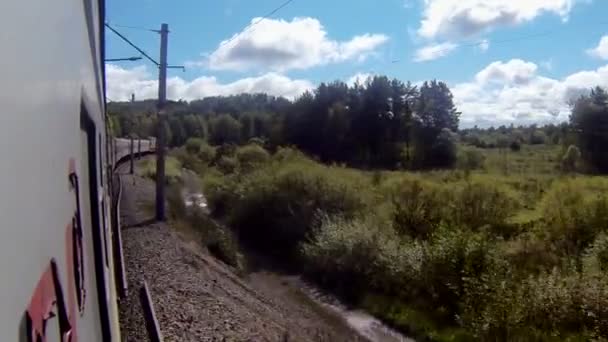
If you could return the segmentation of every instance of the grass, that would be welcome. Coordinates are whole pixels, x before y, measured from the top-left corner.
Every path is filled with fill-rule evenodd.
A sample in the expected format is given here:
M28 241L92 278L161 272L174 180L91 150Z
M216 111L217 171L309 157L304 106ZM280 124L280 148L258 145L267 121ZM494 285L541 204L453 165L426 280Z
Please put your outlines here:
M167 156L165 164L165 175L166 183L170 185L179 183L181 178L181 164L177 158L171 156ZM145 158L137 161L137 168L136 168L138 175L149 178L154 179L156 178L156 160L149 158Z

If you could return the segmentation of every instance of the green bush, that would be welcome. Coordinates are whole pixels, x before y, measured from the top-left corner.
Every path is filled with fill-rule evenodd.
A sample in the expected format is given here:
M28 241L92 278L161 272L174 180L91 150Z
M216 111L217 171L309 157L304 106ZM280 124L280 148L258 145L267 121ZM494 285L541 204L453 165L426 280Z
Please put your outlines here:
M570 145L564 154L561 160L561 167L562 171L567 172L575 172L577 169L580 162L581 157L581 153L579 149L574 145Z
M368 184L362 175L354 176L338 168L331 168L314 164L305 160L300 161L280 164L273 163L240 178L237 193L229 215L230 222L241 234L257 244L273 250L294 251L297 244L305 238L310 230L314 215L319 209L329 214L340 214L351 218L365 208L364 184Z
M452 194L453 198L450 208L451 212L449 218L457 224L463 225L472 229L478 229L486 225L495 226L502 225L518 206L518 202L514 195L511 194L508 189L495 182L476 180L472 180L459 185L453 186Z
M167 156L165 163L165 183L169 185L177 184L181 182L181 170L182 166L180 162L177 158L171 156ZM156 177L156 159L144 159L138 162L138 173L143 176L148 178L155 179Z
M236 157L239 163L240 168L244 171L250 171L261 164L269 160L270 156L268 152L262 147L258 145L254 144L250 144L239 148L236 152Z
M324 214L320 214L310 241L302 244L301 251L306 261L306 270L324 284L338 290L343 295L352 296L362 293L367 286L374 284L378 286L381 282L382 274L386 274L392 262L393 252L397 251L399 238L395 235L388 225L377 222L370 218L346 219L339 216L330 217Z
M230 174L235 172L238 166L238 162L236 158L224 156L222 156L217 162L217 167L222 173L226 174Z
M484 155L479 151L475 149L469 148L463 148L459 150L457 158L457 167L460 169L469 171L483 168L485 159Z
M521 150L521 143L518 141L515 140L510 143L509 147L513 152L517 152Z
M393 215L393 219L395 227L399 232L414 238L425 238L432 233L437 224L443 219L446 213L445 208L445 204L446 194L442 188L431 182L414 179L403 178L399 180L385 185L386 190L390 195L390 199L394 208Z
M190 138L185 142L185 147L187 152L194 155L198 154L202 146L205 142L203 139L199 138Z
M197 208L193 208L187 211L186 220L194 229L200 233L202 242L207 248L212 255L229 265L241 270L244 266L243 256L239 253L238 244L235 238L230 231L220 226L201 210Z
M579 255L595 238L598 234L608 228L608 198L602 193L595 194L586 189L583 180L563 180L554 184L541 201L541 205L544 221L544 229L555 244L567 255Z
M199 149L198 154L199 159L206 165L208 165L212 163L215 157L216 153L216 149L213 147L207 144L202 144Z
M583 262L584 271L588 273L594 273L598 274L608 272L608 236L604 233L600 233L597 237L594 242L585 252L582 260Z
M479 279L485 274L492 272L498 259L495 255L497 250L495 243L486 235L482 233L474 233L448 226L443 226L433 234L431 239L425 246L424 258L421 267L423 271L419 286L424 297L439 317L449 322L453 320L460 311L460 306L464 293L467 280L472 279Z

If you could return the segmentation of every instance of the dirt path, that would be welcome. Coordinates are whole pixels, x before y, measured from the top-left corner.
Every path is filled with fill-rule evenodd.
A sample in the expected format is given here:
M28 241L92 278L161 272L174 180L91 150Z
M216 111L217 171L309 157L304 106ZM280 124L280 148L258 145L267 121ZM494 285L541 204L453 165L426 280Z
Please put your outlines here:
M212 257L196 244L182 240L176 232L165 223L137 226L150 218L149 209L154 197L154 186L151 180L124 174L120 177L123 188L121 211L123 227L136 226L136 228L123 228L122 234L129 291L128 296L121 304L121 326L124 341L146 341L145 328L137 291L145 278L149 284L160 326L166 341L362 341L366 340L351 330L340 317L318 305L305 301L297 302L292 295L285 295L291 290L282 283L270 285L267 291L235 275L230 268Z

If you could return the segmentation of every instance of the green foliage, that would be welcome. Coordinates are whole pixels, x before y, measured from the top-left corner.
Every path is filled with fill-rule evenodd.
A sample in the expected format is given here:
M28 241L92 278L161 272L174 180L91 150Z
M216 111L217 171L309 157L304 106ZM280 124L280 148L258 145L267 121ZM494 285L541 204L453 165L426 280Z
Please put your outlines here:
M204 246L206 246L210 253L220 260L237 269L242 270L244 266L244 261L243 257L239 252L238 242L231 232L226 228L221 226L201 210L196 207L187 211L186 219L189 224L200 233L201 239Z
M594 242L585 252L583 258L583 264L584 270L590 273L606 273L608 270L608 234L601 232L596 238Z
M416 238L424 238L429 236L445 216L446 212L446 207L444 201L447 191L431 182L414 179L403 178L385 185L386 189L385 192L389 193L392 204L394 208L393 215L393 219L396 229L401 233Z
M338 290L343 295L356 295L368 287L371 281L380 286L378 274L386 274L390 270L392 259L398 251L399 239L391 229L385 229L386 225L371 217L366 218L348 219L338 216L331 217L325 214L319 214L313 234L313 240L302 243L301 252L306 260L306 270L324 284Z
M205 142L203 139L199 138L190 138L186 141L185 145L186 151L191 154L198 154L201 149L201 148Z
M607 336L608 291L605 270L608 264L608 201L604 194L608 189L608 181L600 177L560 177L555 172L500 175L486 171L473 171L467 176L458 171L438 171L419 173L380 171L364 172L316 163L295 149L283 148L252 170L246 171L239 168L230 174L212 173L206 176L205 187L210 206L215 214L227 219L245 241L267 253L276 254L296 265L310 278L354 303L359 303L379 317L417 337L445 341L485 341L564 340L581 341ZM554 157L559 147L524 145L511 166L530 160ZM492 159L493 149L477 150Z
M269 160L270 156L268 152L264 148L259 145L255 144L251 144L239 148L236 152L236 158L238 161L240 168L245 171L249 171L262 164Z
M235 144L240 142L241 136L241 131L242 127L241 123L230 115L226 114L223 114L216 117L210 118L210 140L213 144L218 145L234 143Z
M466 171L470 171L478 169L482 169L484 166L485 157L482 152L478 150L473 148L464 147L459 149L457 159L457 166L458 168Z
M554 185L546 194L541 203L544 222L544 230L552 241L565 253L571 255L578 255L588 246L592 243L598 233L604 231L608 228L608 198L602 193L595 194L584 187L584 183L580 180L565 180Z
M515 140L510 143L509 147L513 152L517 152L521 150L521 145L519 141L518 141Z
M518 202L514 195L505 187L495 183L478 180L472 180L456 187L452 194L454 197L451 207L450 217L454 222L474 229L478 229L486 225L493 226L498 226L504 224L506 220L514 211L518 207Z
M239 175L238 182L227 179L211 185L214 189L207 195L213 208L227 209L221 205L223 199L228 198L232 200L227 214L232 225L243 236L249 239L255 244L281 252L294 250L295 246L305 238L310 230L313 218L317 210L321 209L330 214L342 214L349 218L364 207L364 199L359 191L366 182L362 176L357 176L339 168L328 168L290 154L289 150L282 150L274 159L290 158L291 162L286 163L278 162L268 163L252 172Z
M172 156L167 156L165 163L165 183L169 185L173 185L181 182L181 169L182 165L178 159ZM137 165L138 173L141 175L152 179L156 179L156 159L145 159L138 161L138 167Z
M217 162L217 167L222 173L226 174L230 174L236 171L236 170L238 166L238 161L235 157L221 156Z
M575 102L570 119L570 122L577 136L577 143L584 159L598 171L604 173L608 172L608 150L605 148L608 144L608 95L604 89L598 87L592 90L590 96L582 96Z
M539 130L534 130L530 135L529 139L529 143L532 145L540 145L545 143L547 139L546 135L543 131Z
M431 148L430 156L425 157L426 160L433 160L428 164L434 167L445 168L452 168L456 162L457 157L455 136L448 128L443 128L435 140Z
M581 154L580 150L574 145L570 145L563 156L561 162L561 167L562 171L567 172L573 172L577 170L577 166L580 162Z

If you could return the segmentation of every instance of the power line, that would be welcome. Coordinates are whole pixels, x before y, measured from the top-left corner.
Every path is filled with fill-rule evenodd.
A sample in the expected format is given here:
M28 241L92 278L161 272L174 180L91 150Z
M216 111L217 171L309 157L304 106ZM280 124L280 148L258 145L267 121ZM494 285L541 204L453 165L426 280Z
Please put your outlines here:
M154 32L158 33L160 31L156 29L152 29L144 27L136 26L120 25L116 24L112 24L114 27L132 29L146 31Z
M110 26L108 23L105 23L105 26L127 43L134 48L139 52L145 57L157 66L161 65L151 57L144 51L140 48L138 47L127 38L123 35Z
M511 38L493 41L491 40L482 40L473 42L469 42L455 43L457 48L475 47L484 45L485 44L497 45L528 40L543 37L549 36L569 28L567 27L560 27L548 31L526 35L518 37ZM434 51L436 53L448 52L454 49L452 48L445 48ZM401 62L401 60L394 60L390 63L397 63ZM606 22L599 22L596 24L606 24Z
M282 4L265 15L257 20L246 26L241 32L237 34L227 41L221 43L220 46L221 47L230 43L239 37L250 29L257 25L264 20L275 14L295 0L288 0L282 3Z

